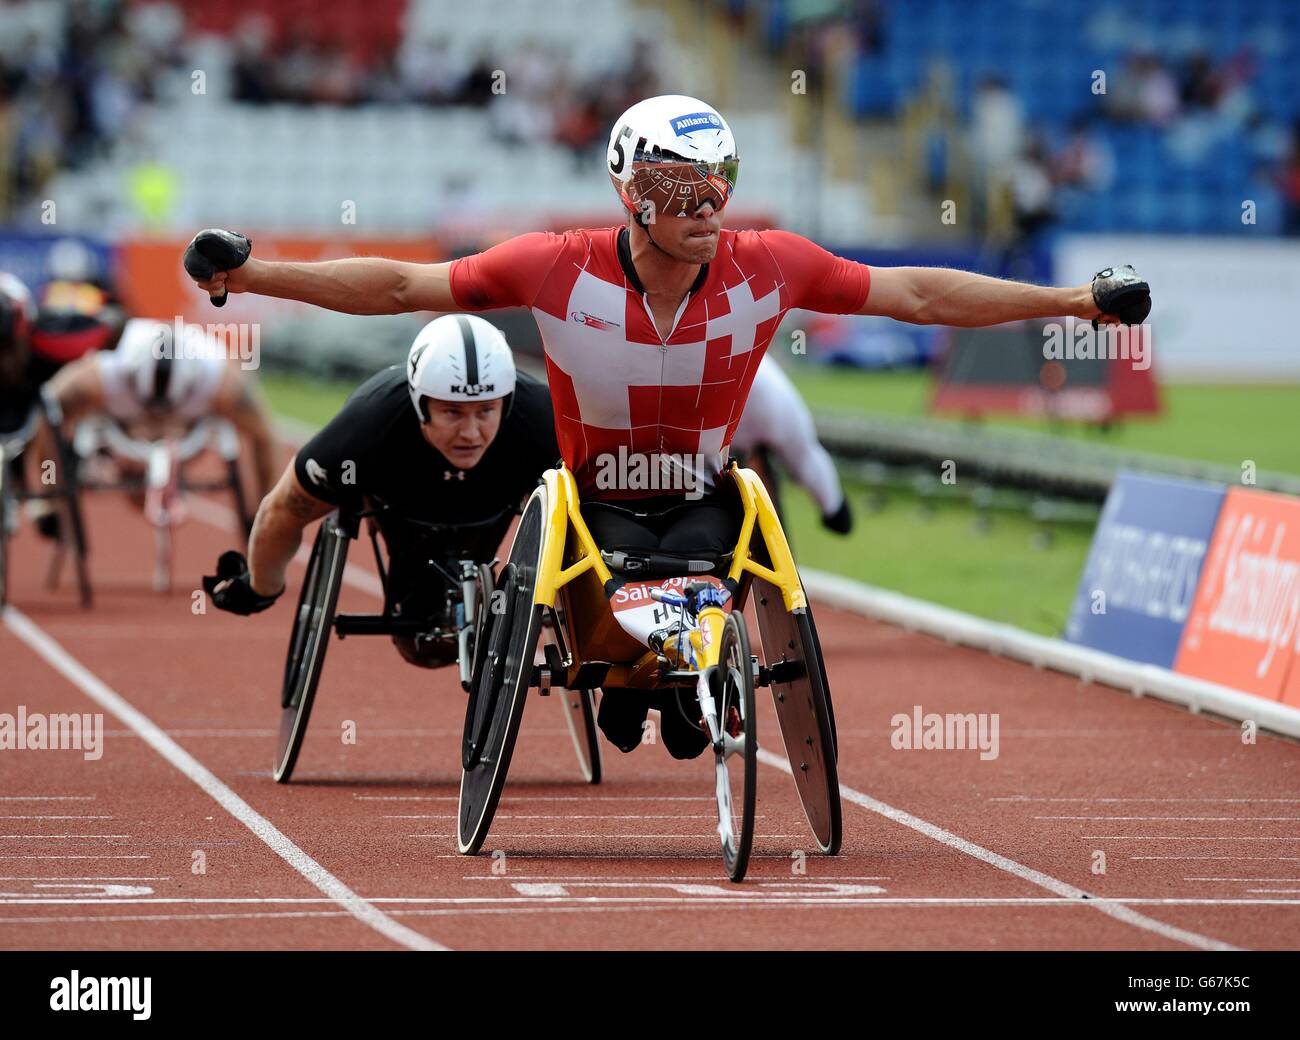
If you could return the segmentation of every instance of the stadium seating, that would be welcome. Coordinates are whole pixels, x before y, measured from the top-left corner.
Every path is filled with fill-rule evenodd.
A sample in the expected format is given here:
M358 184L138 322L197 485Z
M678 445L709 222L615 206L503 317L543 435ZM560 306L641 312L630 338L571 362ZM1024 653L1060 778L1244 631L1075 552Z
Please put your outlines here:
M1173 59L1204 50L1216 63L1247 51L1256 65L1248 87L1256 112L1276 125L1291 124L1300 114L1300 56L1294 52L1300 33L1300 5L1290 0L1252 0L1250 4L1202 0L1135 0L1107 5L1091 0L912 0L885 4L881 51L858 58L846 85L846 104L857 116L893 116L922 87L929 64L939 55L952 69L960 117L968 117L976 85L988 74L999 74L1021 101L1027 120L1050 133L1061 134L1073 118L1097 108L1088 86L1094 69L1116 76L1130 53L1147 47ZM1125 185L1119 199L1104 191L1068 194L1063 201L1065 224L1075 229L1097 231L1135 229L1157 232L1276 233L1281 207L1248 130L1238 122L1220 121L1165 135L1152 128L1100 123L1099 131L1116 157L1115 182ZM768 6L768 28L781 27L788 0L774 0ZM1259 224L1242 225L1242 202L1256 201Z

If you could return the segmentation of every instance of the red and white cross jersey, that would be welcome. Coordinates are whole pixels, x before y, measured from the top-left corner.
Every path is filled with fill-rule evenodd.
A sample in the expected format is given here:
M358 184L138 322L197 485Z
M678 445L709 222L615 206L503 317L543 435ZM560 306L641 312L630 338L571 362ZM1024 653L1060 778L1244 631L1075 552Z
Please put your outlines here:
M586 498L647 498L644 486L611 486L600 475L611 459L670 457L695 470L685 487L709 489L727 461L728 450L760 362L782 319L793 307L825 313L855 313L865 304L870 285L869 267L837 257L801 236L782 231L722 230L715 259L705 267L680 308L667 340L660 338L625 242L620 249L621 226L556 233L528 233L452 263L449 283L458 307L468 311L517 306L530 307L542 335L560 450Z

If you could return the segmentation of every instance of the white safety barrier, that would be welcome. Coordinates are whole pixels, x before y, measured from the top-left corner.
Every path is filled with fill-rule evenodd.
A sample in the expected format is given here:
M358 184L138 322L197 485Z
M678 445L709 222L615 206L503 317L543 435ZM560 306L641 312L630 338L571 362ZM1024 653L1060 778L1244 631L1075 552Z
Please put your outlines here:
M812 598L838 608L1002 656L1126 690L1138 696L1149 695L1185 706L1196 712L1206 711L1235 720L1256 722L1258 727L1292 737L1300 737L1300 710L1221 685L1030 632L1002 623L994 622L826 572L800 568L806 591Z

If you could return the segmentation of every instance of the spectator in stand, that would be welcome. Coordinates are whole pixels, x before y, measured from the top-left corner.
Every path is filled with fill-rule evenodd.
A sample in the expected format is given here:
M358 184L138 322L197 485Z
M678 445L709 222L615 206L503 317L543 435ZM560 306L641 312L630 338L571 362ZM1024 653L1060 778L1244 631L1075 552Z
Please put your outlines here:
M1293 128L1290 150L1279 176L1279 184L1285 208L1283 224L1283 233L1289 236L1300 236L1300 120Z
M1107 114L1116 121L1144 123L1165 127L1179 114L1179 92L1173 78L1155 55L1139 50L1129 56L1127 67L1110 85L1106 98Z

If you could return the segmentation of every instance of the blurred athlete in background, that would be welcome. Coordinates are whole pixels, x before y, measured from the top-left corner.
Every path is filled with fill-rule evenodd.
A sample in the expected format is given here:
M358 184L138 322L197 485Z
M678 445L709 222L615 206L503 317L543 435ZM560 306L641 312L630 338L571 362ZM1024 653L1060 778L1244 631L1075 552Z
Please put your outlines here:
M760 363L731 446L745 465L751 465L763 455L775 455L794 479L806 489L818 505L823 525L836 533L847 534L852 530L853 518L834 463L818 439L813 417L793 384L780 366L768 354ZM760 471L776 499L769 473ZM769 468L766 458L762 468Z
M151 319L132 319L126 322L114 350L97 350L63 367L49 382L46 393L59 405L65 424L72 426L88 416L102 414L117 422L130 435L148 439L182 432L202 418L226 419L246 438L251 450L259 498L269 492L276 479L276 447L267 411L247 372L227 359L224 344L193 326L187 344L171 344L175 326ZM196 355L185 348L196 341L205 347Z

